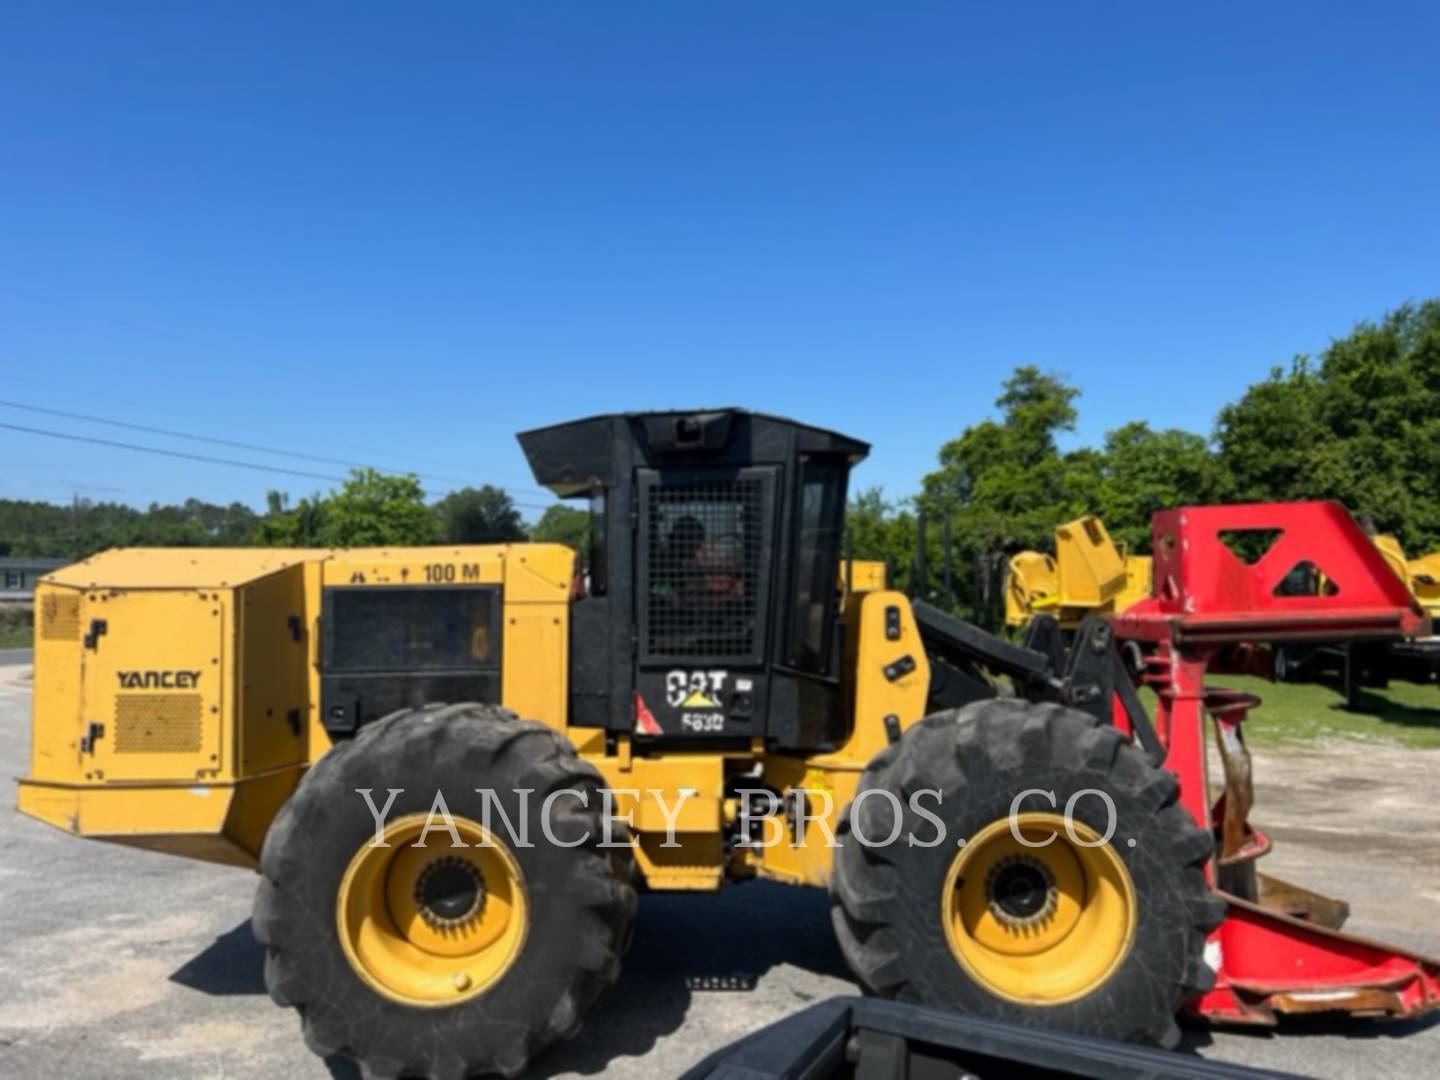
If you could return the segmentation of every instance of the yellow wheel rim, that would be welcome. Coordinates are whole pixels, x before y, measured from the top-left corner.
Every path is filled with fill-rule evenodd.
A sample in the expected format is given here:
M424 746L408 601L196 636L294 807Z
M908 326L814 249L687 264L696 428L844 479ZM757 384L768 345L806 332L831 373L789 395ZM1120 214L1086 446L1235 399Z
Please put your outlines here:
M404 1004L425 1007L451 1006L485 992L511 968L523 945L529 924L524 878L512 852L477 822L452 816L460 847L438 817L420 845L428 815L410 814L391 823L382 833L383 847L369 841L353 856L341 881L337 899L337 926L343 951L357 974L378 994Z
M942 891L941 920L950 950L962 969L996 996L1022 1004L1052 1006L1079 999L1106 981L1127 955L1136 929L1136 899L1130 873L1110 843L1099 844L1100 835L1078 820L1070 825L1078 844L1066 833L1064 817L1048 813L1017 814L1013 827L1032 847L1017 841L1010 817L995 821L967 840L951 864Z

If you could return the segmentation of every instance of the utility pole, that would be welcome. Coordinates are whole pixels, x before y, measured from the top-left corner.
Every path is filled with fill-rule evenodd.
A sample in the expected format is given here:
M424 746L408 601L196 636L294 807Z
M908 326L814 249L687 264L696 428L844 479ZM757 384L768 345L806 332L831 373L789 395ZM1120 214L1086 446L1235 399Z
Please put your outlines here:
M927 552L927 521L925 509L921 508L917 511L916 524L916 546L912 568L910 587L910 594L913 598L922 600L926 598L928 584L926 560Z
M952 563L952 525L950 516L947 512L942 524L943 564L943 582L946 610L953 612L955 605L955 596L953 586Z

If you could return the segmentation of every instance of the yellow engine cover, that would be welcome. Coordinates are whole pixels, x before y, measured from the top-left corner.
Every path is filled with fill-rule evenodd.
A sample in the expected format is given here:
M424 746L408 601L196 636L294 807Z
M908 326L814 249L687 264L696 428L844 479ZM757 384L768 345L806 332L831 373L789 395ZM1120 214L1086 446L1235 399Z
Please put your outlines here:
M223 862L252 863L273 814L295 788L305 768L331 745L319 713L324 588L423 588L470 584L502 588L506 706L562 729L565 723L566 647L573 552L560 545L497 545L460 548L320 550L210 549L138 549L107 552L47 576L37 588L34 715L30 773L20 782L20 810L74 833Z

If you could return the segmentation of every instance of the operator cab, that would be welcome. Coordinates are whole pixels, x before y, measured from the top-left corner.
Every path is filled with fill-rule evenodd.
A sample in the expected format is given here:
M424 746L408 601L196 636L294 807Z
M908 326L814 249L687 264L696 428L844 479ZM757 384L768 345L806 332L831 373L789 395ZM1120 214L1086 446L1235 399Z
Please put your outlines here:
M748 741L763 736L773 748L830 748L844 735L837 583L849 469L868 454L868 444L837 433L763 414L727 409L605 415L526 432L518 437L537 481L562 498L589 498L593 512L588 590L572 607L569 723L655 740L692 739Z

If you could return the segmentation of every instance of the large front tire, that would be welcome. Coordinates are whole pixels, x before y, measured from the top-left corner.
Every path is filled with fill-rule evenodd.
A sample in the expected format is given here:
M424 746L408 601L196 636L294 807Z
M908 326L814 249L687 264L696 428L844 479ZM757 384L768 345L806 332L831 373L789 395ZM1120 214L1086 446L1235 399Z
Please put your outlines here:
M871 762L841 823L831 888L833 922L843 951L860 980L874 993L1008 1021L1138 1042L1172 1045L1179 1037L1174 1013L1186 999L1214 983L1203 957L1205 937L1225 913L1202 874L1213 843L1177 802L1178 785L1172 773L1152 766L1118 731L1074 710L995 699L928 717ZM1064 828L1067 803L1073 828ZM915 809L938 817L939 827Z
M604 835L599 776L556 731L489 706L459 705L409 710L378 721L319 760L277 817L264 844L253 919L255 935L266 948L265 979L272 998L299 1011L307 1044L323 1057L338 1053L354 1058L367 1076L461 1078L479 1074L517 1075L550 1042L573 1035L602 991L615 981L637 906L625 848L596 850ZM360 792L368 789L375 810L383 809L392 789L399 789L376 847L376 817ZM568 790L585 793L586 805L570 794L553 800L549 840L540 820L547 794ZM435 809L438 790L456 827L453 835ZM497 800L487 814L481 790Z

